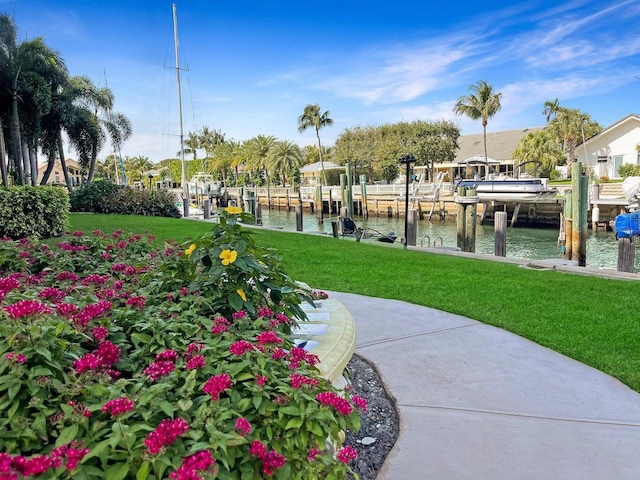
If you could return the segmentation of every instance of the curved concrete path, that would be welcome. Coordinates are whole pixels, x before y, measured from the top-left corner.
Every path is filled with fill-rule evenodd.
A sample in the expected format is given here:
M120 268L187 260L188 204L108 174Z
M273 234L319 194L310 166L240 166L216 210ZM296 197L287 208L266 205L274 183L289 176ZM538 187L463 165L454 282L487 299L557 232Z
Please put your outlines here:
M342 303L354 316L357 332L356 353L372 361L378 368L386 385L397 401L401 425L399 438L378 476L379 480L429 479L530 480L619 480L640 478L640 395L608 375L506 331L455 315L402 302L329 291L330 297Z

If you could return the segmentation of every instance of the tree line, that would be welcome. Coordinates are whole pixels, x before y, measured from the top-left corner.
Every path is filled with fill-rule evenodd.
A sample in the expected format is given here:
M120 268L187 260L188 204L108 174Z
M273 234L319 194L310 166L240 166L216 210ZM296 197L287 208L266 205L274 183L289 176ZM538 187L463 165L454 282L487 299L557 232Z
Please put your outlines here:
M86 76L71 76L60 54L49 48L41 38L19 42L15 26L9 15L0 15L0 170L3 186L11 183L36 185L38 152L46 157L47 167L40 184L46 184L56 159L60 159L67 187L73 186L67 172L63 141L63 133L67 138L89 183L95 175L115 180L144 181L151 173L155 179L181 180L181 164L184 157L189 178L199 172L216 175L225 185L296 184L299 180L299 168L307 163L320 162L323 183L328 184L324 161L331 161L341 165L349 161L372 181L393 182L399 175L398 158L407 155L414 156L417 165L425 166L432 179L438 163L454 161L460 135L459 127L451 121L430 121L420 120L373 126L359 126L343 129L332 148L322 145L319 131L334 124L328 110L323 112L318 104L308 104L297 119L298 131L313 130L318 144L301 148L296 143L262 134L244 141L229 140L222 131L205 127L189 133L177 158L164 160L154 165L145 156L125 157L121 162L119 152L98 161L98 154L109 139L116 152L131 135L131 123L125 116L114 111L115 98L111 89L96 86ZM577 144L601 131L600 125L580 110L561 107L557 99L545 103L543 111L548 127L528 133L513 153L513 160L536 165L542 175L549 175L556 165L575 161ZM487 124L501 109L501 95L485 79L469 87L469 93L458 98L452 111L482 122L485 163L487 159Z

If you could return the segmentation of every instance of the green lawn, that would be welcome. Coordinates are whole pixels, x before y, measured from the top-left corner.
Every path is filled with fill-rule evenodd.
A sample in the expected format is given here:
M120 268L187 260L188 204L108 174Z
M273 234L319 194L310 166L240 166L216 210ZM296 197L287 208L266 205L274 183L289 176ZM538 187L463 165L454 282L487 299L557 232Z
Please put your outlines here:
M525 270L515 265L483 260L477 260L357 243L351 240L266 230L255 230L256 241L260 244L278 249L282 254L285 271L294 279L307 283L314 288L354 293L384 298L397 299L461 315L506 329L612 375L640 393L640 283L605 279L547 271ZM153 233L161 240L172 239L180 241L190 239L210 230L210 226L202 222L166 218L71 214L72 229L88 231L98 229L108 232L119 229L132 233Z

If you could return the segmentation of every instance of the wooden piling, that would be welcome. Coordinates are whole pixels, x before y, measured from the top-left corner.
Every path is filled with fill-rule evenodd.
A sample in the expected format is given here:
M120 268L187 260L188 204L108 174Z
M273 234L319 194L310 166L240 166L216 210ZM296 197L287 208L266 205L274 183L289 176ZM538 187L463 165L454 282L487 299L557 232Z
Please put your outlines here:
M203 212L203 218L206 219L210 219L211 205L211 201L210 199L206 199L205 201L204 199Z
M417 232L417 210L413 209L409 209L407 220L408 220L407 225L407 237L405 242L405 246L416 246Z
M618 257L617 270L621 272L629 272L633 274L634 268L636 236L626 238L618 238Z
M362 208L363 212L362 213L365 218L368 218L369 215L367 199L367 194L366 175L360 175L359 180L360 178L361 194Z
M582 174L582 162L575 162L572 166L572 190L573 194L572 203L572 217L573 221L571 238L572 248L571 260L577 260L579 266L586 266L586 249L587 227L588 186L588 177Z
M456 204L456 229L457 247L461 249L462 251L466 251L465 236L465 205L460 199L465 196L466 192L466 187L460 187L457 189Z
M506 257L506 242L507 220L507 216L506 212L495 212L494 215L495 243L495 248L494 252L495 256Z
M320 220L323 218L323 200L322 185L320 184L316 186L315 199L315 210L317 218Z
M564 228L564 234L565 238L564 242L565 249L563 259L567 260L571 260L572 256L572 237L573 223L572 219L573 209L573 193L569 191L565 193L564 215L565 219Z
M332 234L334 238L338 238L338 222L336 221L332 221L331 224L332 230Z
M348 205L350 215L354 215L353 194L353 185L352 166L350 162L347 162L345 165L346 182L347 190L347 207Z
M301 232L303 231L303 208L302 204L299 204L295 206L296 221L296 231Z
M477 213L478 198L474 189L470 189L466 191L466 200L471 202L466 205L465 214L465 236L466 252L475 253Z
M256 211L255 215L256 223L257 225L261 225L263 224L262 211L262 203L258 202L257 202L255 206L255 211Z

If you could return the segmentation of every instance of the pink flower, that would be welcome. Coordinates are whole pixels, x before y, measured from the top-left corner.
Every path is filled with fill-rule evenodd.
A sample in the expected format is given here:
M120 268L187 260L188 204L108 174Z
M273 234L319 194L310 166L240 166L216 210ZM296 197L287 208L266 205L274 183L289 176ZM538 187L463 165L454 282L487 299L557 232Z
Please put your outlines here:
M132 306L137 309L142 310L144 307L147 300L146 297L142 296L132 296L126 300L126 305Z
M73 407L73 414L87 418L90 418L92 415L92 413L83 403L79 402L72 401L67 402L69 406Z
M336 458L340 461L344 463L348 463L353 460L357 459L357 451L352 446L348 445L339 449L336 453Z
M266 382L267 381L267 377L265 376L259 376L256 378L256 382L258 386L263 386Z
M15 278L9 277L5 277L7 278L0 278L0 292L5 293L6 293L14 289L18 289L20 286L20 282Z
M215 464L211 452L207 450L202 450L190 456L184 458L181 466L170 475L170 478L176 480L199 480L202 478L200 473L210 471L213 475Z
M55 307L59 314L66 317L70 316L75 313L77 312L78 308L75 304L65 303L58 303Z
M163 420L154 431L149 434L144 442L151 454L157 454L165 446L171 445L178 437L189 430L189 426L187 422L181 418L174 419L176 420L168 419Z
M188 370L192 370L202 368L204 368L206 364L205 361L205 356L203 355L192 355L188 360L186 364L186 369Z
M266 446L261 442L258 440L254 440L251 445L250 450L250 455L258 458L262 458L267 452Z
M93 328L92 333L93 337L97 342L101 342L103 340L107 337L109 333L108 329L102 326L97 326Z
M94 353L88 353L74 362L73 363L73 367L78 375L79 375L87 371L99 370L102 365L102 360L99 356Z
M155 360L158 361L168 361L175 362L178 358L179 356L177 352L173 350L166 350L156 355Z
M40 314L49 314L53 311L45 304L35 300L20 300L14 304L3 307L11 319L17 319Z
M175 368L174 362L170 361L156 361L149 365L142 373L150 377L150 379L154 381L161 377L166 376L173 372Z
M360 410L365 411L367 410L367 400L357 395L352 395L350 399L353 404Z
M286 463L286 458L282 455L278 453L274 450L271 450L264 455L261 459L263 463L263 473L266 475L273 475L276 469L283 467Z
M229 350L231 353L237 356L243 355L244 353L249 352L254 350L254 345L249 342L245 340L240 340L230 345Z
M217 317L214 321L214 325L212 328L212 334L220 334L226 331L228 331L229 327L231 324L230 323L226 318L222 317Z
M273 311L270 309L266 307L265 307L258 310L257 315L259 317L269 317L273 315Z
M121 397L119 398L110 400L103 405L102 411L107 413L115 417L122 415L125 413L134 409L134 402L126 397Z
M261 333L257 337L258 342L262 345L267 344L280 344L284 342L275 332L271 331L266 331Z
M204 350L205 346L201 344L197 343L193 343L189 344L186 351L183 355L185 357L190 357L194 355L198 354Z
M219 395L226 390L232 387L233 384L229 375L225 373L213 376L206 381L202 389L206 393L210 394L214 401L219 399Z
M83 448L81 443L74 441L69 444L60 446L56 448L51 452L50 457L54 465L59 466L64 461L65 468L69 471L73 471L77 467L79 463L89 452L89 448Z
M17 354L14 352L10 352L6 354L5 359L9 361L11 361L15 363L22 364L26 362L26 356L22 354Z
M323 405L329 406L333 407L336 411L342 415L349 415L353 410L353 408L349 402L345 399L334 392L330 392L322 392L316 395L316 399Z
M320 454L322 453L320 449L313 447L315 448L310 449L308 456L308 460L309 462L313 462L318 455L322 455Z
M75 282L79 279L79 276L72 272L69 271L65 271L60 273L56 276L56 282L62 282L66 281Z
M245 311L239 311L232 314L232 319L237 320L247 317L245 316L247 315Z
M294 389L298 389L304 386L307 386L313 389L319 387L319 380L296 373L290 374L290 381L291 385Z
M120 347L109 341L105 341L100 343L97 350L96 349L96 353L101 359L101 365L104 367L109 367L118 363L121 351Z
M243 437L252 432L252 427L249 421L242 417L241 417L236 420L235 427L235 429L238 430L239 434Z

